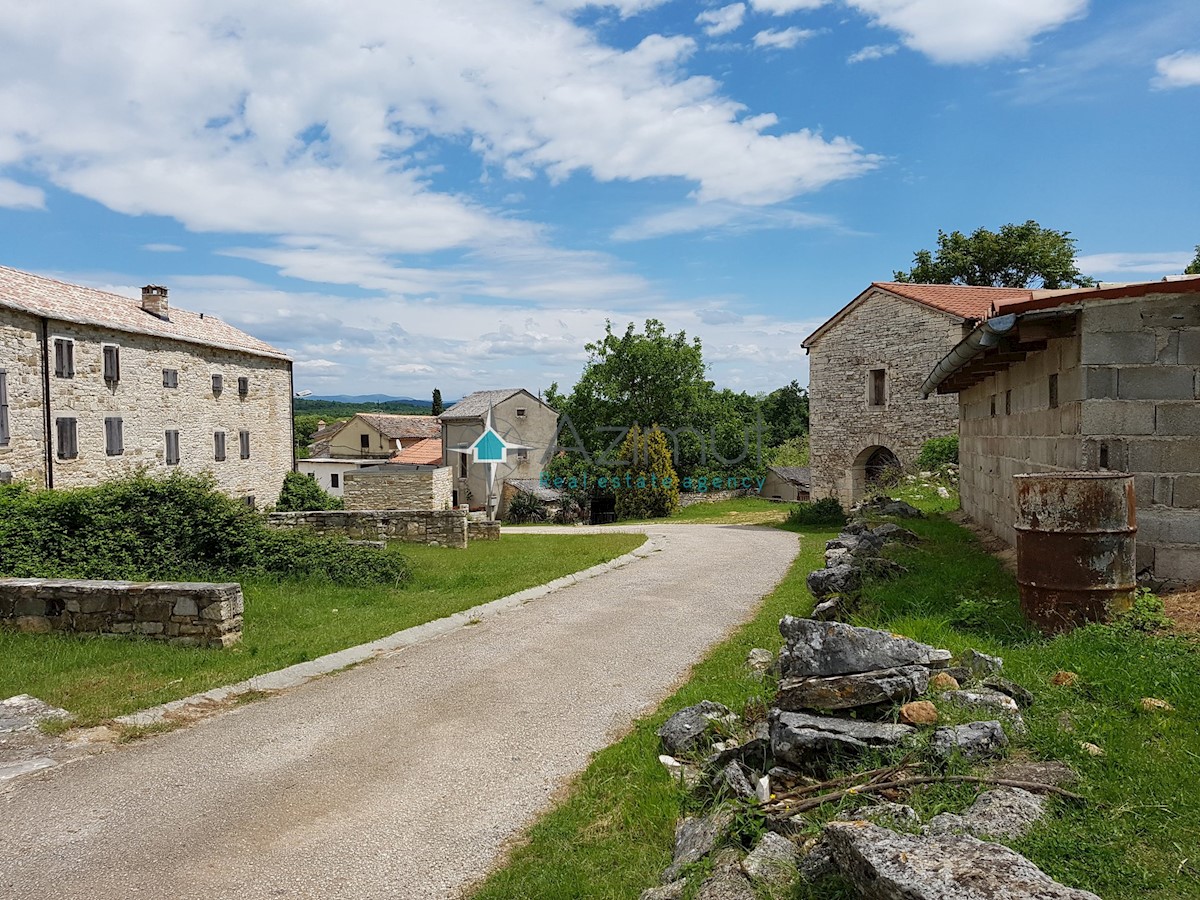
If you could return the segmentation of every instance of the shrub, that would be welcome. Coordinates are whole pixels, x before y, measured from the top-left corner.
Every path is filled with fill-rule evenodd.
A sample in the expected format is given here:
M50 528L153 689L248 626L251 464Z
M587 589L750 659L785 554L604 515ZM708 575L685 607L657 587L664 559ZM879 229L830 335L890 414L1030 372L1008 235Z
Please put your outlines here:
M841 526L846 524L847 518L845 511L837 498L829 497L812 502L800 503L792 507L787 518L787 523L792 525L831 526Z
M933 471L949 464L954 464L958 463L959 447L959 438L956 434L943 437L933 438L926 441L916 459L916 464L919 469L925 471Z
M516 494L508 505L506 513L506 517L509 522L518 523L540 522L546 520L546 508L542 501L532 494L522 491Z
M211 477L175 472L163 479L141 474L93 487L64 490L30 491L21 486L0 489L0 576L86 578L132 580L236 580L250 573L281 578L318 576L340 583L398 583L408 577L407 561L397 553L353 545L344 539L321 538L310 533L276 531L267 526L262 516L241 502L218 492Z
M618 470L619 486L616 495L616 512L619 519L667 518L678 509L680 481L672 463L671 452L663 432L656 426L643 431L635 425L630 430L621 448L620 459L628 462Z
M284 482L276 509L282 512L297 512L331 510L339 510L345 508L342 499L328 493L309 475L297 472L289 472L285 477Z
M1113 624L1117 628L1126 630L1153 633L1170 629L1174 623L1166 614L1164 602L1159 597L1147 589L1138 588L1132 607L1127 611L1117 616Z

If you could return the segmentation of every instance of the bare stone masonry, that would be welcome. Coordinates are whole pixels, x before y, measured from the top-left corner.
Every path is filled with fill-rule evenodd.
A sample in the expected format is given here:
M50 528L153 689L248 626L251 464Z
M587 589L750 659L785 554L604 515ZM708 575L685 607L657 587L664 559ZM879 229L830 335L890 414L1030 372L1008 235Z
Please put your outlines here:
M267 519L272 527L284 529L308 529L320 535L339 535L360 540L398 540L406 542L458 548L466 547L468 540L468 514L465 510L354 510L286 513L271 513Z
M22 631L40 633L59 632L138 636L185 646L226 647L240 641L244 603L240 585L233 583L136 583L120 581L0 578L0 627L12 627Z

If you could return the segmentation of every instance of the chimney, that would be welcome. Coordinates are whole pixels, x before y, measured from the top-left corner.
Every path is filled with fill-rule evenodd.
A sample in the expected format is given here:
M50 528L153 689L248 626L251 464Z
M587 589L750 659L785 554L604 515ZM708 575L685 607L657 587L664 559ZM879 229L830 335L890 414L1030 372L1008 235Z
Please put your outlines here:
M149 285L142 288L142 308L147 312L165 321L169 321L168 312L168 288L161 286Z
M325 420L319 418L317 425L317 430L321 431L325 430L327 424Z

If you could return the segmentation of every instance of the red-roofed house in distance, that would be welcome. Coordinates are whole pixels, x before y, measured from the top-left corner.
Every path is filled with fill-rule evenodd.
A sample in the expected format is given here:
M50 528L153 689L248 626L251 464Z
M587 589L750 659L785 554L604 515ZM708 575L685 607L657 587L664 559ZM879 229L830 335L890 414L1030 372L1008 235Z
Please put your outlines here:
M1031 298L1033 291L1019 289L874 282L802 342L810 357L811 495L814 499L832 496L847 505L861 498L871 480L891 467L911 465L927 439L958 433L958 407L949 397L922 398L921 387L933 366L984 318L995 303Z
M415 456L399 459L405 452L419 446L420 465L442 465L441 422L436 416L361 412L344 421L323 427L312 435L308 458L298 460L297 470L313 477L322 488L334 496L343 496L345 476L351 472L388 463L413 463Z

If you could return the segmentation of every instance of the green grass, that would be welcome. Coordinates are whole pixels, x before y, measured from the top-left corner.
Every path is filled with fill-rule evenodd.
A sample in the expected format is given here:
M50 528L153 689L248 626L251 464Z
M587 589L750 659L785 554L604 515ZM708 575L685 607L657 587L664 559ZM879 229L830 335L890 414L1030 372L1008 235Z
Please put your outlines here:
M337 586L314 580L288 582L248 581L243 584L246 603L243 641L227 650L180 648L154 642L93 636L37 635L0 631L0 698L26 692L75 713L84 726L317 657L475 606L622 555L643 543L643 536L613 533L600 535L507 535L499 542L472 542L465 551L405 544L404 552L413 565L414 579L402 588Z
M1057 879L1112 900L1200 898L1200 794L1196 774L1200 758L1200 648L1194 642L1094 625L1051 640L1027 630L1020 617L1016 582L965 530L937 515L927 520L903 522L925 539L918 547L897 549L892 554L911 571L894 582L872 584L858 624L881 627L958 651L971 647L1005 657L1005 674L1035 692L1036 704L1025 713L1030 732L1021 750L1035 758L1067 760L1081 776L1073 788L1089 799L1083 807L1051 800L1052 817L1014 847ZM654 730L671 712L702 699L718 700L738 710L768 689L743 666L750 646L778 647L777 620L785 613L804 615L814 602L803 585L807 572L821 565L825 533L804 530L801 554L787 577L748 624L696 666L688 683L622 740L596 755L563 802L530 829L527 841L479 888L475 900L629 898L655 883L669 861L674 824L695 802L671 782L656 756L661 752ZM911 801L924 816L968 805L974 789L960 785L919 789ZM798 887L795 899L850 897L832 886ZM1066 669L1081 675L1079 686L1064 689L1050 684L1053 673ZM1176 709L1169 713L1147 713L1139 707L1143 696L1166 700ZM1079 747L1086 740L1103 747L1104 757L1091 757ZM908 495L928 506L950 506L943 498ZM946 707L946 721L957 721L962 714Z
M742 497L708 503L696 503L678 510L670 517L663 519L643 520L643 523L666 522L693 524L777 524L783 521L792 505L754 497ZM623 520L619 525L633 524Z

